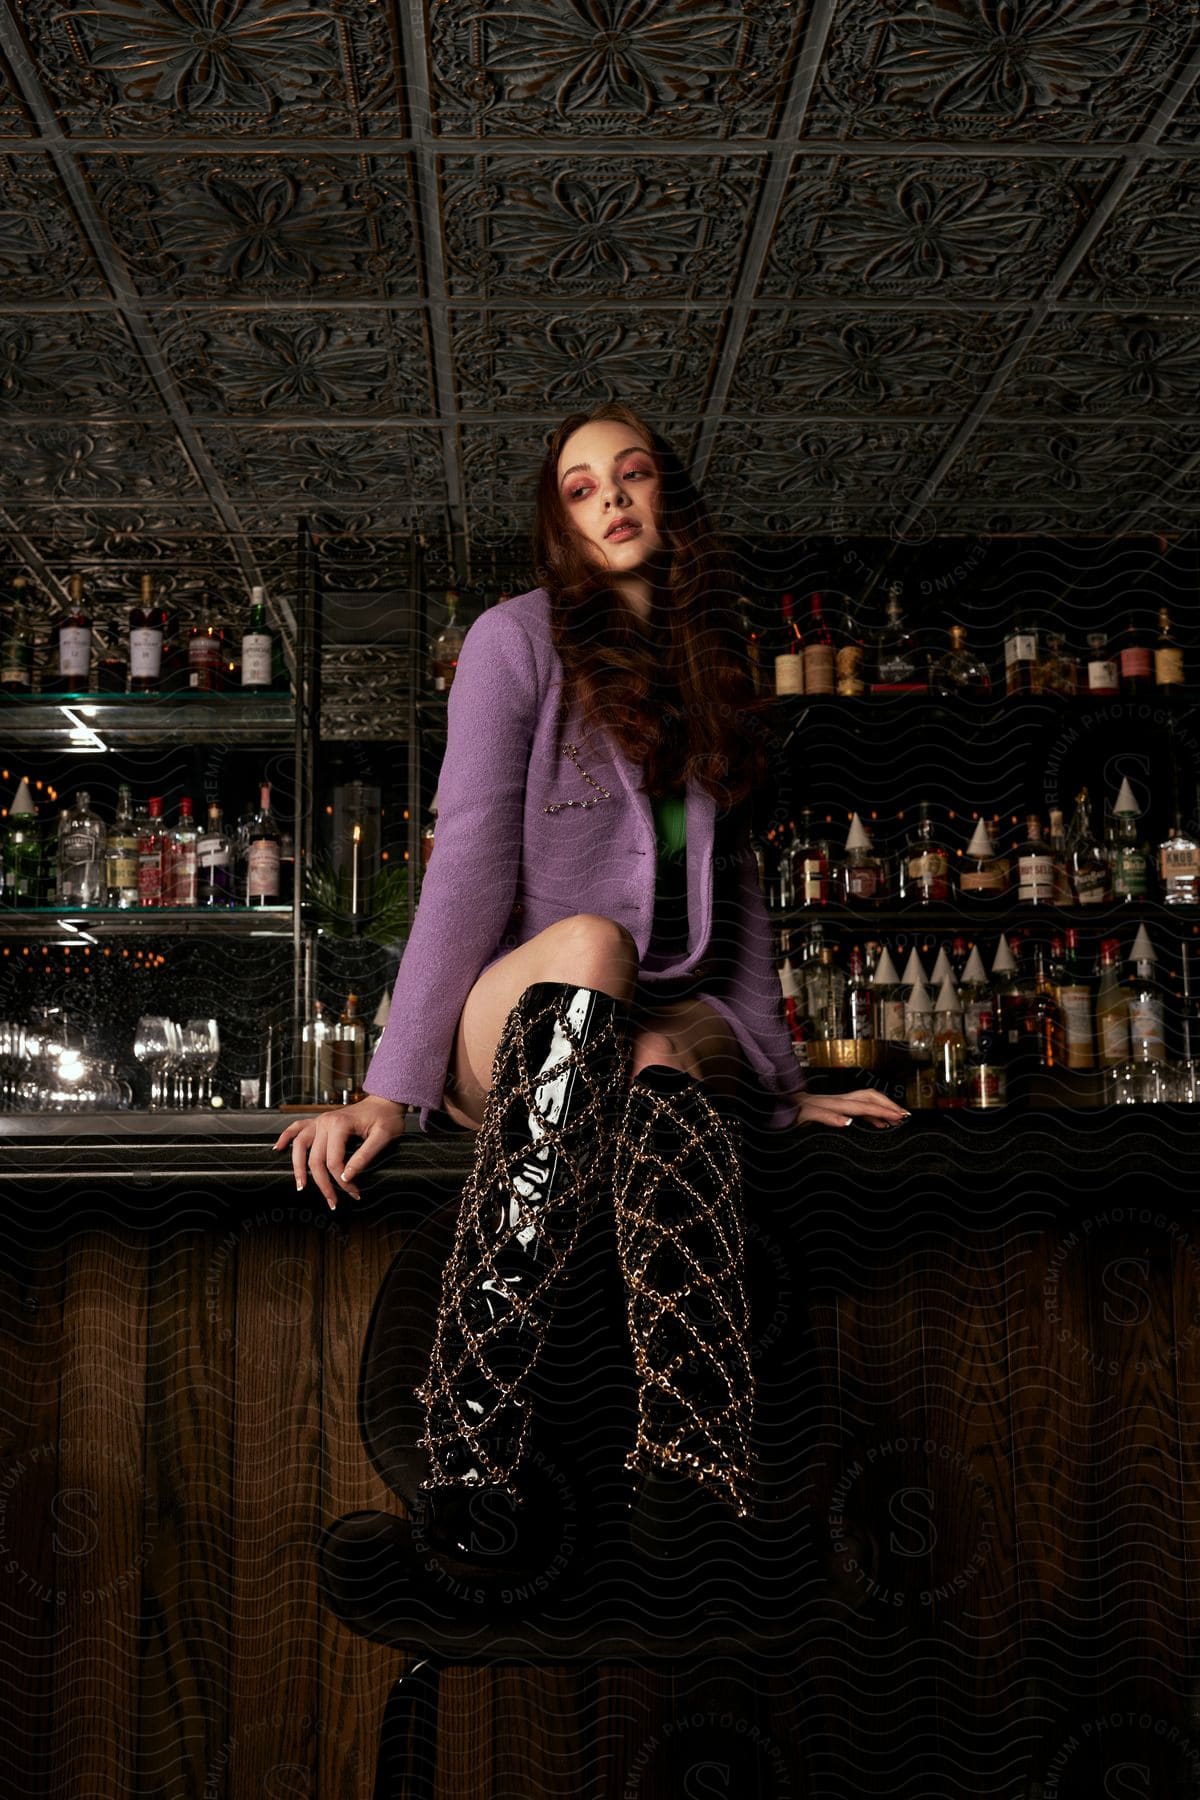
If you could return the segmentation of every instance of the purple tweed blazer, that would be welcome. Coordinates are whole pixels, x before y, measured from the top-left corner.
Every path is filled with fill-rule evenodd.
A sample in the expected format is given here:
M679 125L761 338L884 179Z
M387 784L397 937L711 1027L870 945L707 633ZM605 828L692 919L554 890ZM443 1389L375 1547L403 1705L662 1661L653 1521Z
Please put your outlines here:
M578 913L602 914L625 925L637 942L644 990L685 975L701 978L696 993L728 1020L761 1092L763 1123L776 1129L793 1123L803 1077L791 1046L756 864L747 840L717 844L716 802L691 780L686 791L687 956L666 963L649 951L656 885L656 840L650 797L637 791L643 774L604 733L585 743L581 715L574 707L560 731L556 728L563 667L550 638L550 595L542 588L497 604L467 630L448 700L448 739L439 779L435 844L395 984L388 1023L366 1075L366 1091L419 1107L421 1130L442 1100L456 1026L469 991L483 969L554 922Z

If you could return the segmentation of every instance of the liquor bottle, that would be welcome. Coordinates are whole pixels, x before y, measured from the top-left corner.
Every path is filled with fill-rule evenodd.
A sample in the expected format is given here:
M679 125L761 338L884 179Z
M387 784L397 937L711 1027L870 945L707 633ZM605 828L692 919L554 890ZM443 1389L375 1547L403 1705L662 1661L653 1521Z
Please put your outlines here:
M919 685L917 659L914 641L904 619L902 585L898 581L888 584L886 602L886 622L878 638L876 663L878 688L905 688Z
M986 1006L979 1013L974 1043L968 1041L966 1053L966 1088L965 1105L968 1110L991 1111L1007 1107L1007 1076L1003 1053L1003 1039L998 1029L992 1009Z
M247 622L241 638L240 687L245 690L268 690L273 685L273 638L267 623L264 588L260 586L253 586Z
M1055 887L1053 859L1044 840L1041 821L1037 814L1029 814L1026 820L1026 836L1016 851L1018 902L1023 905L1052 905Z
M1108 904L1112 897L1110 862L1106 848L1094 835L1091 824L1087 788L1082 788L1076 798L1076 808L1067 837L1068 860L1071 885L1077 906Z
M279 904L291 905L293 899L296 868L296 859L294 833L281 829L280 851Z
M1152 691L1154 683L1154 668L1153 651L1148 635L1132 616L1118 639L1118 662L1121 696L1126 697L1142 696Z
M1158 612L1159 634L1154 652L1154 680L1157 690L1181 688L1185 679L1182 650L1171 634L1169 610L1161 607Z
M832 695L835 690L835 655L832 635L824 617L822 595L815 591L810 597L810 615L808 631L803 650L804 672L804 690L807 695Z
M118 641L109 642L102 632L96 630L96 691L102 694L125 693L128 682L128 660Z
M161 796L151 796L148 801L146 815L139 821L138 842L138 906L158 908L164 904L164 848L163 801Z
M1040 949L1037 954L1035 982L1027 1017L1037 1063L1043 1069L1059 1068L1064 1062L1064 1039L1062 1018L1055 992L1054 984L1047 970L1043 953Z
M350 992L333 1036L331 1066L332 1086L335 1099L343 1104L352 1103L361 1097L366 1065L366 1025L358 1014L358 997Z
M1064 1064L1069 1070L1092 1070L1095 1066L1093 981L1086 959L1080 950L1078 932L1074 927L1068 927L1066 933L1066 956L1061 979L1057 984L1056 995L1062 1019Z
M314 999L312 1013L302 1027L301 1085L300 1099L303 1104L329 1105L337 1103L333 1088L333 1029L325 1018L323 1003Z
M220 629L212 619L208 602L205 598L201 604L200 620L191 627L187 649L188 689L194 692L212 693L218 691L221 684L224 656Z
M223 829L222 810L218 803L209 803L206 826L197 843L197 904L204 907L230 908L235 904L235 891L232 842Z
M163 838L163 905L193 908L198 904L198 832L193 821L191 798L185 796L181 799L179 820L175 828Z
M1026 696L1033 692L1035 671L1038 661L1038 639L1036 629L1019 614L1005 638L1004 647L1005 673L1005 690L1008 697Z
M924 980L913 984L906 998L904 1010L905 1032L910 1054L916 1060L929 1060L932 1054L934 1004L933 995Z
M70 576L68 586L71 609L60 621L58 627L58 673L61 692L88 692L91 673L92 623L83 603L84 583L82 575L75 573Z
M754 620L752 604L748 596L741 594L735 598L752 687L756 697L765 693L762 646L761 638Z
M29 909L37 907L40 896L42 859L42 837L35 803L27 778L22 777L8 815L4 837L4 901L11 907Z
M139 903L139 885L138 836L133 815L130 786L121 783L118 790L118 800L114 821L107 834L106 851L106 873L107 903L109 907L124 910L135 908Z
M1088 658L1086 668L1086 685L1088 696L1095 698L1117 697L1120 692L1120 674L1116 656L1109 646L1107 634L1102 630L1088 632Z
M1075 659L1067 652L1063 635L1058 632L1047 632L1045 643L1045 651L1039 663L1036 678L1038 691L1059 698L1072 698L1078 693L1079 673Z
M978 944L972 948L963 967L959 987L959 995L962 1006L964 1035L969 1049L974 1047L978 1033L980 1019L985 1013L990 1017L994 1010L992 990Z
M1056 806L1049 809L1049 829L1048 840L1054 864L1054 906L1059 907L1072 907L1076 901L1071 883L1066 835L1062 810Z
M803 636L794 618L794 599L791 593L785 593L781 600L784 648L775 658L775 694L780 695L798 695L804 692Z
M818 837L811 808L805 806L801 810L799 827L790 852L794 904L803 908L824 907L831 903L830 859L828 845Z
M960 1109L965 1106L967 1089L966 1074L966 1042L962 1027L961 1003L952 982L945 981L935 1000L932 1048L936 1107L941 1110Z
M971 904L997 902L1007 898L1011 882L1011 864L1007 853L997 853L984 819L980 816L959 868L958 882L960 895Z
M24 695L32 692L33 652L27 612L29 593L27 578L17 576L12 581L12 606L5 624L3 642L0 646L0 692Z
M161 688L165 620L163 610L155 601L153 575L145 574L140 578L140 603L131 610L129 636L129 672L131 692L155 692Z
M950 896L950 854L933 820L931 804L922 799L918 804L916 821L899 861L901 878L899 897L904 904L923 907L947 904Z
M1104 939L1101 944L1101 967L1095 1005L1095 1036L1100 1066L1105 1068L1115 1067L1129 1060L1128 994L1122 986L1118 964L1120 946L1117 939Z
M269 782L260 786L259 806L250 823L247 839L245 897L247 906L279 905L280 883L281 834L270 805L271 791Z
M991 679L987 664L966 646L966 627L956 624L949 627L950 648L931 665L930 691L939 697L984 700L991 696Z
M875 1021L875 1037L887 1041L903 1041L905 1036L905 1007L902 985L887 947L881 951L871 978L872 995Z
M178 610L163 610L163 633L162 666L160 686L162 692L172 694L190 690L188 648Z
M465 635L455 619L460 597L452 585L446 592L447 617L432 641L430 667L433 688L435 693L446 694L451 687Z
M916 985L926 985L926 972L915 945L910 950L900 980L902 997L906 1006Z
M858 697L867 693L867 662L865 645L861 631L848 603L844 618L843 637L835 656L835 683L837 695L843 697Z
M843 860L843 889L846 902L852 905L875 906L882 904L887 895L886 869L882 858L875 852L870 835L862 824L858 814L854 812L847 835Z
M991 970L996 1021L1003 1037L1006 1057L1011 1057L1019 1048L1023 1032L1023 1018L1026 998L1019 979L1018 963L1007 937L1002 933L998 943Z
M1171 830L1158 847L1158 863L1164 904L1172 906L1200 904L1200 842L1186 829L1181 808L1176 806Z
M1149 854L1146 844L1139 840L1139 809L1127 778L1123 778L1110 821L1108 843L1113 899L1126 903L1140 902L1147 897L1149 886Z
M1156 954L1145 926L1141 925L1130 953L1129 966L1124 985L1126 994L1130 1056L1134 1062L1165 1062L1167 1058L1163 996L1156 975Z
M854 1040L872 1039L875 1035L873 1006L871 989L865 972L862 950L856 945L851 950L849 960L849 975L845 989L846 1004L847 1035Z
M823 1041L839 1040L845 1037L845 974L835 966L833 946L821 945L816 960L805 964L803 975L811 1037Z
M102 906L106 898L106 831L103 822L90 808L90 795L85 789L75 793L74 806L64 810L58 823L57 899L60 904L75 906Z

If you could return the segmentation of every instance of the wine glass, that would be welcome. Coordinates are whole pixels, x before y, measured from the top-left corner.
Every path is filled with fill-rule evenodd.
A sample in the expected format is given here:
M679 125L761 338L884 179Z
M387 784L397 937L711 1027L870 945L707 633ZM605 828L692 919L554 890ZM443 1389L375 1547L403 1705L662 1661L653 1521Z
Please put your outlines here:
M19 1077L22 1072L26 1056L25 1030L23 1026L13 1021L0 1021L0 1110L10 1111L14 1109Z
M211 1101L212 1075L220 1053L220 1045L218 1021L214 1018L188 1020L185 1029L185 1041L191 1045L190 1057L201 1072L198 1104L204 1105Z
M149 1110L159 1110L165 1103L163 1099L161 1075L171 1054L171 1042L166 1027L170 1022L161 1016L145 1015L138 1019L133 1046L133 1054L136 1060L149 1069L151 1080Z

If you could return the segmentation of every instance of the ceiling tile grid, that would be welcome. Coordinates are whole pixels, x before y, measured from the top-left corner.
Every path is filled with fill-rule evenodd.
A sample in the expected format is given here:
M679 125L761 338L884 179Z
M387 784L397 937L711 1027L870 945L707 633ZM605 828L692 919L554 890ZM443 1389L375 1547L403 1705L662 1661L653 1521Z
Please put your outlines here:
M364 588L411 576L411 533L425 535L428 563L477 583L524 566L534 473L546 437L563 414L618 396L643 409L692 460L716 517L749 540L823 531L871 532L1189 529L1196 523L1200 406L1200 7L1158 0L567 0L66 0L59 6L0 1L0 530L51 586L105 556L211 566L231 585L290 580L290 530L307 515Z

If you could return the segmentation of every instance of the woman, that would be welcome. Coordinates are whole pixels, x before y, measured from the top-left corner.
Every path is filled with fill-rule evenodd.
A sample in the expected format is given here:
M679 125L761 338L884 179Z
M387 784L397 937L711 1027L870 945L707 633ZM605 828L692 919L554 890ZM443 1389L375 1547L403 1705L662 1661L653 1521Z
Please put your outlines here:
M298 1188L311 1176L332 1208L339 1188L357 1198L356 1179L419 1105L422 1130L437 1107L478 1137L441 1301L429 1376L421 1391L433 1490L489 1489L518 1501L529 1414L525 1391L552 1308L558 1277L595 1202L613 1202L639 1396L637 1438L627 1464L643 1478L643 1506L702 1482L742 1516L750 1509L749 1429L752 1387L746 1341L737 1111L767 1110L767 1123L894 1124L906 1115L875 1089L825 1098L801 1092L747 829L767 771L737 620L733 579L693 485L669 446L630 409L614 404L566 420L552 436L539 478L533 548L544 586L489 610L467 632L450 695L436 844L398 976L387 1029L367 1075L365 1100L286 1128Z

